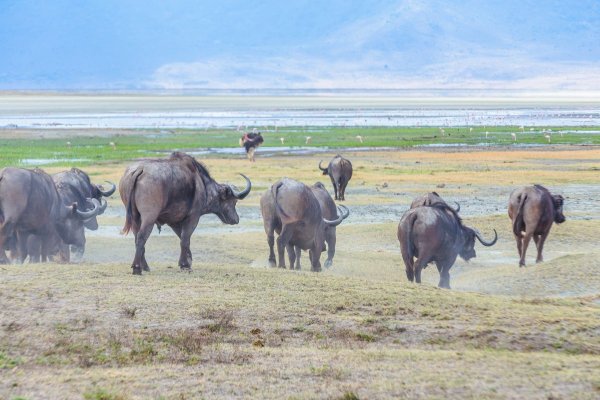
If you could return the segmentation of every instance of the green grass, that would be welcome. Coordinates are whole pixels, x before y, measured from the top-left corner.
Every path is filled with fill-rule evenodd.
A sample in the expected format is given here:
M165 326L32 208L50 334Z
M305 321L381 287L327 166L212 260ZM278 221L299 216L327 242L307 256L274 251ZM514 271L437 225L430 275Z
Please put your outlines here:
M158 156L165 151L236 147L241 133L233 130L213 129L215 130L184 130L164 131L140 130L139 134L120 135L114 132L95 137L73 135L69 138L7 139L0 141L0 166L29 166L24 160L54 160L40 165L80 166ZM444 131L434 127L410 128L378 127L346 128L334 127L312 128L283 128L275 132L265 132L265 146L278 147L283 146L278 138L285 138L285 146L305 146L305 136L311 136L312 140L310 146L336 148L359 147L391 147L400 148L434 144L468 144L513 145L511 132L517 132L517 144L549 144L541 130L520 132L519 127L506 127L444 128ZM600 144L600 135L594 133L599 127L553 127L552 144ZM558 131L579 131L560 136ZM363 144L356 139L359 134L363 139ZM114 142L115 147L108 144ZM486 130L490 135L485 136Z

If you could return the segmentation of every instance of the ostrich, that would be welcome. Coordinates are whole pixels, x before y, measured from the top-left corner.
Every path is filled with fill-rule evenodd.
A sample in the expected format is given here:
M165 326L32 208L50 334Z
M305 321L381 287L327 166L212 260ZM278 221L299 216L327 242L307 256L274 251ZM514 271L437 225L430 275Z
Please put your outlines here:
M363 137L359 135L357 135L356 138L360 143L363 143Z
M544 136L547 140L549 144L551 141L551 136L550 134L546 134Z
M515 133L511 133L511 134L513 141L517 142L516 141L517 137L516 139L516 134Z
M306 143L307 145L311 143L312 138L311 136L307 136L305 141L305 145Z
M283 137L280 137L281 144L283 145L285 140Z
M116 146L115 142L109 142L109 146L112 147L113 150L116 150Z

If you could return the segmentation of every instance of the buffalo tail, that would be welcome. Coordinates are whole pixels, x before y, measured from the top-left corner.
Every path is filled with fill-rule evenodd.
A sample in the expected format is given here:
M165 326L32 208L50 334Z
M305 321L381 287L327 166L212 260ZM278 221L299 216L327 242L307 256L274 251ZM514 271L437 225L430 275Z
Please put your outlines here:
M277 199L278 192L279 188L284 184L281 182L277 183L279 184L273 186L271 190L274 201L276 208L277 211L280 216L280 218L282 217L286 219L290 219L291 217L286 213L278 202Z
M406 267L413 269L414 261L414 252L412 240L411 238L412 234L413 226L417 218L418 217L416 213L411 213L408 218L403 224L401 228L402 228L404 234L399 238L400 242L402 257Z
M142 173L143 169L139 168L132 174L133 180L130 192L128 198L128 202L126 208L126 219L125 224L122 230L122 234L127 235L132 228L135 219L137 215L135 217L133 213L137 214L137 210L134 210L135 204L135 189L137 181L139 177Z
M523 216L523 211L526 199L527 199L527 194L523 194L520 198L518 209L513 221L513 232L516 237L521 237L521 232L525 230L525 224Z

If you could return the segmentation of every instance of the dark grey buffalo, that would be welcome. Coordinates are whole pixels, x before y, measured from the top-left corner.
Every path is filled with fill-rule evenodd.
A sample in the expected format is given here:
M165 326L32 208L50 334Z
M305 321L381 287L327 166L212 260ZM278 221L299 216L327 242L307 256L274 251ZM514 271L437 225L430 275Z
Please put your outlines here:
M61 240L66 244L80 245L76 231L82 228L84 221L93 217L99 212L100 205L97 200L86 198L84 204L73 203L65 205L51 177L40 169L29 170L9 167L0 171L0 249L5 249L7 240L16 240L18 256L18 261L23 262L28 253L27 248L30 235L38 235L41 242L40 254L43 262L56 248ZM7 263L8 260L4 251L0 251L0 263ZM92 209L84 209L91 204Z
M334 188L335 200L345 201L345 193L346 187L352 176L352 165L350 161L338 154L330 161L327 168L323 168L321 165L322 161L319 162L319 168L323 173L323 175L329 175Z
M513 190L510 196L508 207L508 215L512 221L513 231L515 237L520 258L519 265L521 267L525 266L526 251L532 237L537 247L537 257L536 262L542 262L543 258L542 253L545 241L550 231L553 222L559 224L564 222L563 208L564 198L560 195L553 195L544 187L540 185L535 185Z
M286 248L290 259L290 268L294 267L296 255L293 247L298 247L303 250L309 250L309 256L311 263L311 270L315 272L321 271L320 256L325 246L326 234L327 229L339 225L349 214L347 208L340 209L340 216L332 220L324 219L319 200L312 189L303 183L288 178L284 178L274 184L263 195L260 202L265 231L267 235L269 247L269 264L274 267L276 263L274 248L275 239L273 233L278 232L277 246L279 261L278 267L286 268L284 253Z
M326 220L337 220L338 218L336 205L326 188L321 182L317 182L310 187L320 204L322 215ZM323 265L327 268L331 267L333 262L333 258L335 255L337 236L336 235L336 225L325 225L325 238L326 248L328 255L327 259ZM300 270L301 268L300 262L301 252L301 248L297 246L294 248L296 257L295 262L295 269ZM347 212L346 214L342 214L344 220L349 215Z
M246 181L246 188L240 192L230 185L217 183L210 175L205 166L187 154L175 152L167 159L145 160L129 166L120 181L119 188L121 198L126 208L126 222L122 232L126 233L132 230L135 236L136 251L132 266L134 274L141 274L142 269L149 272L149 267L145 257L145 244L155 224L159 226L165 224L171 227L180 239L181 249L179 265L182 270L190 270L192 263L192 255L190 249L190 238L198 223L200 216L211 213L216 215L226 224L236 224L240 221L235 207L238 200L245 198L251 191L251 182L246 176L242 175Z
M72 168L71 170L60 172L52 176L54 182L64 204L70 204L74 203L81 204L85 204L86 199L96 199L100 204L98 215L103 214L108 204L104 198L112 195L116 191L116 187L113 183L108 182L111 187L107 189L100 185L92 184L88 175L83 171L77 168ZM78 236L78 244L71 246L74 254L73 261L80 261L83 257L86 240L84 231L84 227L91 230L98 230L98 224L96 214L90 218L84 221L83 226L79 227L78 231L74 234ZM67 247L66 254L61 257L69 259L69 250Z
M410 208L415 208L421 206L430 206L436 204L447 204L439 194L435 192L431 192L424 195L415 198L412 202ZM455 202L456 204L455 212L457 213L460 211L460 207L459 203Z
M435 262L440 275L439 287L450 288L450 278L449 271L458 256L467 261L477 256L474 247L476 238L485 246L491 246L497 242L497 233L492 241L485 241L476 230L463 225L461 218L457 215L455 210L443 203L437 203L430 206L422 206L410 209L403 215L398 226L397 234L406 271L407 279L421 283L421 270L431 262Z

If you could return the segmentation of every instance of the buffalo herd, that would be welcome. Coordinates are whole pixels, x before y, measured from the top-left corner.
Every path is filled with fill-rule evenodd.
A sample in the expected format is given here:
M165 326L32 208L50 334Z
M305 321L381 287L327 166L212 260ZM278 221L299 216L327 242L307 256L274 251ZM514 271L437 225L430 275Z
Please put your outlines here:
M52 261L81 261L85 248L85 229L98 229L97 217L107 209L105 197L112 196L117 186L109 182L108 188L92 183L86 173L76 168L50 176L38 167L32 170L8 167L0 170L0 263ZM123 233L133 232L135 239L135 253L132 264L133 275L151 270L145 256L145 246L154 226L168 225L180 239L179 268L190 271L192 263L190 239L202 215L215 214L224 224L239 224L236 204L251 192L252 183L244 174L245 188L239 191L234 185L219 183L213 179L205 166L190 155L175 151L169 158L137 161L126 169L119 183L119 192L126 211ZM326 268L331 267L336 247L336 229L351 213L344 205L336 206L335 201L345 201L346 187L352 176L352 162L337 154L324 168L319 161L319 169L332 180L334 200L320 181L310 186L290 178L283 178L274 183L260 198L260 207L269 249L268 264L273 267L286 268L285 252L288 256L290 269L300 269L301 250L308 250L312 272L321 271L320 255L327 251ZM494 239L486 240L479 231L465 225L459 215L460 205L451 208L435 191L416 198L400 219L397 236L408 279L420 283L422 269L434 262L440 274L439 287L450 288L450 270L458 256L466 260L474 258L476 240L485 246L493 246L499 237L494 229ZM543 261L542 250L553 222L560 223L565 221L562 196L552 194L540 184L515 190L510 194L508 209L519 254L519 267L524 266L527 248L532 237L537 247L537 262Z

